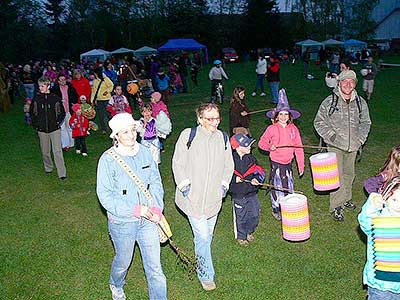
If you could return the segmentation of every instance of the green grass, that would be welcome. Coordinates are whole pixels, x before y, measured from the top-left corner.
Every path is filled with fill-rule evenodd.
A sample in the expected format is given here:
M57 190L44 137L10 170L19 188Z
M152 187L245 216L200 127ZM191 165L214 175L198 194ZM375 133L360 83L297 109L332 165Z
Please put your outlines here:
M108 137L94 132L87 140L89 157L84 158L71 152L65 154L68 177L67 182L60 182L55 173L48 177L44 174L37 137L31 128L23 123L22 102L17 102L10 113L0 115L0 139L1 143L0 168L0 238L0 299L66 299L110 299L108 284L109 270L113 255L113 248L107 232L107 220L95 194L96 167L99 156L111 143ZM303 179L295 178L295 188L303 191L308 198L311 221L311 239L302 243L290 243L282 239L280 224L271 217L269 196L260 191L261 213L260 224L256 232L256 241L247 248L241 248L234 242L231 199L227 196L219 217L212 246L218 290L208 293L203 291L197 280L190 281L183 270L176 263L176 256L167 245L162 248L162 264L167 279L169 299L179 300L194 299L366 299L362 283L362 271L365 260L365 238L358 228L357 213L366 198L361 185L365 179L375 173L383 163L390 148L399 143L398 108L400 84L400 68L388 68L378 74L370 112L373 125L361 162L356 165L357 172L352 196L358 207L357 212L346 214L344 223L333 222L328 213L329 202L328 195L317 195L313 192L310 170L308 164ZM165 212L174 233L174 240L184 249L193 252L192 234L187 220L177 210L174 204L174 183L171 170L171 159L176 139L183 128L195 126L194 110L198 102L207 101L209 95L208 70L208 66L201 71L199 87L191 87L191 93L171 97L170 108L174 130L167 140L160 167L165 190ZM323 80L323 72L315 65L310 70L321 79L311 81L303 80L300 64L295 66L282 65L281 86L286 88L291 106L301 111L303 115L297 122L305 144L315 144L319 141L313 131L312 122L321 100L330 93ZM245 86L248 94L247 100L251 110L269 108L269 98L249 97L255 83L254 62L228 65L226 69L230 77L226 84L226 96L239 84ZM128 275L125 289L128 299L147 299L147 287L138 249ZM262 112L251 117L251 132L258 139L269 122ZM228 130L228 102L222 105L222 129ZM253 152L265 168L269 170L268 158L255 148ZM307 158L315 152L306 149ZM398 56L386 60L398 61Z

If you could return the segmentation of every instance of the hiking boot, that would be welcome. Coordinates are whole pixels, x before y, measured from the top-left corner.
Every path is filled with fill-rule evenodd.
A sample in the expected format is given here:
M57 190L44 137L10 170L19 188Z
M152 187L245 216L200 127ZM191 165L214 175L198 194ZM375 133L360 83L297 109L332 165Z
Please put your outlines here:
M256 95L256 92L254 92L250 95L253 97L257 96Z
M250 244L249 243L247 240L243 240L239 239L237 240L239 245L242 246L246 247Z
M125 300L126 298L125 294L122 288L118 288L115 286L110 284L110 289L112 293L112 300Z
M253 234L247 234L247 241L251 242L255 240L255 238Z
M204 290L209 291L214 290L216 289L216 285L214 281L200 281L201 284Z
M336 221L344 221L344 218L343 211L342 207L337 207L337 209L336 207L332 213L331 212L332 218Z
M281 215L280 211L271 210L273 211L271 212L273 217L277 220L280 221L281 219Z
M343 208L351 211L356 209L356 205L354 203L350 201L346 201L343 205Z

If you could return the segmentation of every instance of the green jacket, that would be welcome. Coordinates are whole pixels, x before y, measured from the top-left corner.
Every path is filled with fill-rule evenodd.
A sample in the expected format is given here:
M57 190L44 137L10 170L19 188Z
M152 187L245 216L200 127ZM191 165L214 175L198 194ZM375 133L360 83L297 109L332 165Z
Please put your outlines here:
M370 129L371 123L368 106L366 102L362 97L358 96L356 91L354 90L351 99L348 103L343 99L337 87L336 87L331 95L325 98L321 104L314 120L314 127L326 144L348 152L357 151L366 141ZM333 105L333 97L338 97L337 106ZM357 97L359 97L359 104L357 104Z

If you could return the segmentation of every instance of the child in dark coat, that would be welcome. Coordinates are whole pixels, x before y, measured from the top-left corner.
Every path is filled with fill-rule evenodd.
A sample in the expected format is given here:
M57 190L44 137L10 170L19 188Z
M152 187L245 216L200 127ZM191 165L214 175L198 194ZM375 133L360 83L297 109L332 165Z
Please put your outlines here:
M253 234L259 222L260 206L257 194L259 187L265 178L265 171L258 163L256 159L251 153L251 146L256 140L241 133L238 133L231 137L231 145L234 150L233 154L234 166L234 173L230 185L230 192L233 202L234 210L234 228L235 238L241 246L247 246L254 238Z

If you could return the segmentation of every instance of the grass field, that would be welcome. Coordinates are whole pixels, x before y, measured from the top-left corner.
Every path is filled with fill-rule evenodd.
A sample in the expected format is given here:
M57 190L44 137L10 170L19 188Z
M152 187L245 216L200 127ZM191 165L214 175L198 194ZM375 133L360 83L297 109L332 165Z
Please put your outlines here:
M97 161L102 152L111 145L110 138L94 132L87 140L89 157L78 156L73 152L64 153L69 180L61 183L54 172L50 177L44 174L37 137L32 129L26 126L23 119L22 102L18 102L10 113L0 115L0 139L1 143L0 168L0 238L0 299L68 300L111 299L108 283L110 265L113 257L113 248L107 232L107 217L98 202L95 191ZM274 220L270 213L270 198L264 191L260 191L261 213L260 224L255 235L256 241L247 248L242 248L235 243L233 232L231 197L226 198L219 216L212 246L216 275L217 291L204 292L197 280L191 281L177 263L175 255L168 246L162 247L162 264L167 280L169 299L178 300L223 299L349 299L365 299L366 292L362 284L362 271L365 261L365 239L358 226L357 215L366 198L362 186L364 180L375 173L383 163L390 148L399 143L400 131L398 115L400 88L400 68L390 68L380 71L369 110L373 124L361 161L356 166L357 173L353 190L353 199L358 206L356 212L346 213L344 222L334 222L328 214L329 200L327 195L318 195L313 191L309 164L302 179L295 177L295 188L304 192L308 199L311 222L311 239L302 243L291 243L282 239L280 223ZM199 76L199 87L191 87L191 93L173 96L169 105L174 129L166 143L160 168L165 190L165 214L169 220L177 243L192 253L193 249L192 235L187 219L177 211L174 202L174 184L171 168L171 159L177 137L183 128L195 126L194 110L197 103L209 100L208 67L204 67ZM293 66L283 64L281 72L281 87L286 88L291 106L301 111L303 115L297 122L305 144L317 144L318 139L313 130L312 122L320 102L330 93L323 80L323 73L318 66L312 66L311 71L321 79L309 81L302 78L301 64ZM255 84L255 66L253 62L228 65L226 69L231 79L225 85L228 98L235 85L244 85L247 90L247 100L251 110L271 107L269 94L263 98L250 96ZM147 299L147 286L138 250L126 279L125 291L128 299ZM255 114L251 120L251 130L254 137L259 138L270 121L263 114ZM228 111L229 103L223 103L221 128L228 131ZM253 152L265 168L269 170L268 157L254 148ZM307 158L315 152L306 149ZM392 57L389 61L399 61L399 57Z

